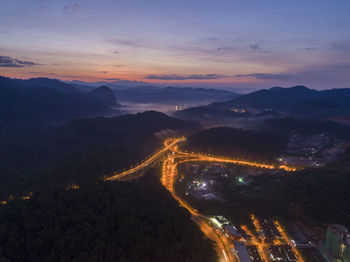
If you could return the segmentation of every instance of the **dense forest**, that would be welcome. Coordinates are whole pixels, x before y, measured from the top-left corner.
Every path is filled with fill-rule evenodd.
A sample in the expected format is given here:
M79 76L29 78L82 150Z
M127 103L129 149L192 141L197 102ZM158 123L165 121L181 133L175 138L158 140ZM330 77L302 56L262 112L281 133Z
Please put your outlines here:
M266 174L255 177L249 185L239 186L233 181L228 181L223 178L217 179L222 182L216 189L222 193L224 198L230 201L223 203L219 201L205 202L197 200L192 197L183 195L186 198L200 210L204 212L209 210L215 213L229 213L236 219L252 212L280 216L291 219L299 219L303 221L316 221L324 225L331 223L339 223L350 227L350 200L348 196L348 188L350 188L350 146L342 155L335 161L321 168L308 168L292 174ZM261 139L273 125L284 135L296 132L307 135L324 132L334 135L346 141L350 133L347 133L348 127L339 125L331 122L289 119L267 121L265 131L246 131L229 128L215 128L199 132L188 138L187 149L193 148L193 151L229 156L244 156L256 160L267 160L276 155L283 147L284 136L274 135L270 132L271 137ZM181 183L179 183L178 190L182 191Z
M348 148L339 160L321 169L307 169L300 171L297 175L286 178L283 187L284 196L288 201L290 203L297 206L301 209L302 215L305 215L317 221L320 221L326 223L336 223L343 224L350 227L350 201L348 192L350 187L350 168L349 164L350 156L350 148Z
M109 105L118 106L111 90L103 86L85 94L71 86L55 80L35 79L22 81L0 78L1 91L0 106L5 125L1 126L0 147L0 201L7 201L6 205L0 205L0 261L186 261L215 261L216 255L210 242L206 240L186 210L182 208L160 184L158 173L155 168L138 180L120 183L116 182L110 183L102 181L105 176L124 169L144 159L162 146L162 142L165 137L190 134L184 149L199 152L267 162L272 162L285 148L288 135L295 132L307 135L322 132L329 133L345 140L350 139L350 128L330 122L303 120L290 118L267 121L255 131L224 127L199 131L199 123L183 121L157 112L151 112L107 118L103 117L82 118L61 122L74 117L89 116L93 112L110 112ZM251 212L260 210L292 218L309 218L324 223L340 223L350 227L350 203L347 193L350 183L350 150L348 148L339 160L321 169L308 169L300 171L293 175L263 175L257 179L241 194L232 190L233 181L224 186L229 186L231 210L238 217L237 210ZM214 210L219 209L221 204L215 204ZM9 108L9 97L14 101ZM45 87L49 82L50 88Z
M288 139L283 135L279 133L271 131L244 130L235 128L225 127L219 127L205 130L194 134L188 137L188 140L186 144L185 149L197 152L215 154L215 155L228 156L256 161L265 161L272 162L284 149Z
M146 112L138 114L109 118L100 117L76 119L62 125L27 125L16 128L0 137L0 200L8 202L4 205L0 205L0 261L164 261L215 261L216 254L209 240L205 240L203 235L186 210L182 208L160 184L158 173L153 170L137 181L119 183L115 182L108 183L102 181L105 175L110 175L140 161L162 146L164 136L183 135L198 128L198 124L179 120L157 112Z
M51 261L118 261L122 262L132 261L157 262L170 261L177 262L182 261L203 262L216 261L216 254L209 240L205 240L204 236L197 226L190 218L190 214L184 209L179 207L177 203L171 196L160 184L158 178L150 173L138 181L119 183L103 183L95 185L84 186L77 190L55 191L39 193L29 200L21 200L13 201L0 209L0 261Z
M217 193L228 201L213 201L201 200L191 195L185 195L187 188L183 185L188 185L192 180L199 178L197 173L189 172L185 166L180 166L180 172L187 174L182 182L178 181L176 185L176 189L179 194L201 212L207 214L224 214L231 218L236 223L248 223L251 212L257 215L281 217L289 221L293 221L297 220L316 225L321 225L325 228L332 223L342 224L350 228L350 202L348 191L350 187L350 148L343 154L342 159L322 168L314 169L309 168L292 173L288 173L260 174L251 178L251 182L246 185L238 185L235 179L222 177L216 177L214 186ZM234 172L243 174L248 171L241 166L236 166Z
M291 204L291 207L298 207L299 211L294 208L289 209L293 213L287 215L295 215L301 212L301 214L320 222L327 223L338 223L346 225L350 227L350 200L348 197L348 188L350 188L350 146L342 155L335 161L319 169L314 169L310 168L299 171L295 176L288 176L283 179L281 185L283 189L278 197ZM271 129L276 129L286 134L298 133L305 135L313 135L321 133L326 133L336 137L344 141L349 141L350 137L350 128L347 126L328 121L322 121L306 119L283 118L285 119L271 120L264 122L264 127Z
M114 171L119 171L132 165L150 155L162 145L164 135L182 135L198 127L196 123L182 121L157 112L146 112L138 114L109 118L102 117L77 119L58 127L52 126L41 126L37 125L14 130L10 135L0 137L0 200L5 200L10 195L18 196L27 191L35 191L54 186L64 186L69 183L90 184L102 179L104 175L109 175Z
M287 118L273 119L263 122L260 126L260 128L271 130L278 130L283 133L288 134L298 133L306 136L318 134L323 133L327 133L331 135L335 136L343 140L350 140L350 127L333 122L330 121L306 119L299 119L291 117Z

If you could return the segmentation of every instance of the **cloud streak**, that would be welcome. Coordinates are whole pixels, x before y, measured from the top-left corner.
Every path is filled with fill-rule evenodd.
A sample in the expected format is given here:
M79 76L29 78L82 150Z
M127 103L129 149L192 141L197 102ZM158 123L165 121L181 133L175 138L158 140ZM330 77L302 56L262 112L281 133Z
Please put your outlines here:
M157 80L211 80L220 79L228 77L229 76L224 75L214 74L201 74L185 75L169 74L167 75L149 75L145 77L146 79Z
M30 61L26 61L13 58L6 56L0 56L0 67L17 68L30 66L39 65L39 64Z
M252 73L250 74L241 74L235 75L235 77L242 78L248 77L252 77L257 79L268 80L288 80L292 78L294 76L291 74L278 74L260 73Z
M235 75L236 78L252 78L256 79L261 80L260 82L268 82L272 83L277 80L279 84L288 85L294 85L301 84L313 87L317 89L328 89L334 87L334 81L336 78L337 84L337 88L349 88L350 77L350 63L335 63L331 64L325 64L316 66L312 66L301 69L301 70L288 73L255 73L243 74Z
M118 81L122 79L118 78L106 78L103 80L110 81Z

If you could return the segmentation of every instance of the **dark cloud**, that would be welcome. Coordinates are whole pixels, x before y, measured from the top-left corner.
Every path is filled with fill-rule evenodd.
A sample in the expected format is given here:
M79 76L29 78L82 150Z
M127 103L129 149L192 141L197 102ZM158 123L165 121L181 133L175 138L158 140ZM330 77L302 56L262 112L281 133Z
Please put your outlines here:
M54 73L50 73L36 72L30 72L30 74L37 75L43 75L56 76L56 74Z
M18 59L13 58L6 56L0 56L0 67L24 67L29 66L40 65L38 64L33 62L20 60Z
M108 73L108 71L100 71L100 73L104 74Z
M122 79L117 78L106 78L103 80L108 81L118 81Z
M263 49L257 44L252 44L248 46L250 47L249 48L253 50L259 51Z
M82 76L74 75L64 75L61 77L70 78L79 78Z
M117 48L120 48L121 46L129 48L133 48L138 49L138 48L151 49L157 49L161 48L164 49L164 46L162 47L159 46L149 42L148 40L142 39L114 39L116 38L108 40L109 42L117 45ZM121 53L118 50L114 49L112 49L112 53L117 54Z
M78 8L79 7L79 3L74 3L72 4L67 4L63 6L63 10L66 11L74 10Z
M221 52L226 52L235 51L236 49L232 47L220 47L215 50Z
M220 79L228 77L228 76L216 74L204 74L190 75L186 76L174 74L169 74L171 75L151 75L144 77L147 79L166 80L205 80Z
M126 46L134 48L146 47L150 47L148 45L144 45L146 44L142 42L144 41L136 40L130 40L120 39L116 39L111 41L119 45ZM115 50L115 51L119 52L116 50Z
M257 79L270 80L288 80L292 78L294 76L290 74L277 74L259 73L253 73L249 74L239 74L234 76L240 78L248 77L252 77Z
M119 67L124 67L124 65L115 65L113 66L118 68Z
M320 48L316 47L308 47L304 49L307 51L312 51L317 50Z

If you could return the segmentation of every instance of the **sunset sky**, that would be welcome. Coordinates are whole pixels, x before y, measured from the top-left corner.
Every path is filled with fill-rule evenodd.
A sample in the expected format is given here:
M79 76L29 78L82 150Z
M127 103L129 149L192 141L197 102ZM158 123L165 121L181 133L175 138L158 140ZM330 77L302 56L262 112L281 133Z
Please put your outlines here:
M94 81L135 80L158 84L185 86L219 87L243 89L254 89L275 86L288 86L300 84L317 89L342 88L350 88L350 0L239 0L116 0L0 0L0 75L19 78L40 77L48 77L66 80Z

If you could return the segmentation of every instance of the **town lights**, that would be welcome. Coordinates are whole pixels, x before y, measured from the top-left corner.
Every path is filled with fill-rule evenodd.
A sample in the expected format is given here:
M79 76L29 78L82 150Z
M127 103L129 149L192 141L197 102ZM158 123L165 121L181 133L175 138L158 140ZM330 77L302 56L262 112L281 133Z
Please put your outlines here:
M117 180L132 174L147 167L162 156L162 166L161 183L172 195L178 202L180 206L186 208L191 214L194 220L200 227L203 232L210 238L211 238L220 246L224 256L218 255L225 261L235 261L231 253L226 250L232 249L232 243L226 241L224 235L218 235L213 228L208 226L206 220L208 218L198 213L199 212L177 196L174 190L174 181L177 174L177 168L178 164L186 162L211 162L228 163L240 165L246 165L261 168L275 169L279 168L288 171L296 171L291 167L283 165L277 167L273 165L266 164L242 160L243 159L232 159L220 157L208 154L197 154L193 152L189 153L185 151L180 151L177 146L177 143L187 141L183 136L179 138L171 138L165 139L163 148L141 163L132 168L119 173L115 173L112 177L107 178L104 180ZM267 257L265 253L268 246L264 241L264 239L259 239L249 232L248 228L244 226L241 228L254 238L249 243L256 245L261 256L264 261L268 261ZM218 220L213 217L208 219L220 229L222 225ZM252 215L251 218L259 233L261 229L257 219ZM242 177L238 178L238 183L245 183L244 178ZM202 186L206 187L208 183L202 182ZM277 229L281 230L279 225L275 221ZM298 258L303 261L298 253L297 254ZM282 236L286 237L284 233L281 232ZM288 238L286 238L287 243L289 243Z

